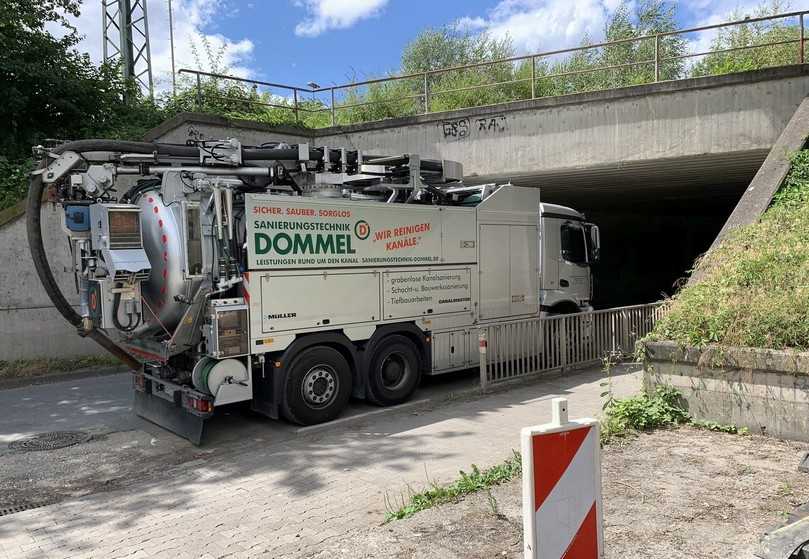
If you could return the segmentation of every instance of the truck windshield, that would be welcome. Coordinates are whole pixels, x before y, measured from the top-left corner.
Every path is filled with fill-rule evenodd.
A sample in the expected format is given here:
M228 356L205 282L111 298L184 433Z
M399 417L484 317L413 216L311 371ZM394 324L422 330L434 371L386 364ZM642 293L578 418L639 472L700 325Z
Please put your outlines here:
M579 264L585 264L587 261L585 240L582 227L577 224L568 222L563 225L561 229L561 247L562 257L569 262Z

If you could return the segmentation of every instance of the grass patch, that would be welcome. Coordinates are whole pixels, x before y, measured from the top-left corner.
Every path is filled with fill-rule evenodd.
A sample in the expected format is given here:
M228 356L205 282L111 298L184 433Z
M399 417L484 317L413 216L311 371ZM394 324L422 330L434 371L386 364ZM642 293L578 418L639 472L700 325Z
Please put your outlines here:
M500 464L481 470L473 463L470 474L460 470L460 478L447 485L440 485L433 481L429 488L417 493L411 493L408 499L403 496L400 503L393 503L386 496L386 509L385 522L409 518L418 512L444 503L457 502L462 496L492 487L509 481L522 474L520 452L514 451L512 457Z
M685 345L702 347L709 344L762 348L809 350L809 206L809 150L802 150L792 156L791 169L769 208L758 222L735 230L717 247L703 256L696 266L702 277L700 282L686 286L675 295L663 316L646 340L673 340Z
M10 379L23 378L46 375L51 373L66 372L82 369L120 365L120 361L110 356L104 355L93 355L73 358L51 359L27 359L4 361L0 361L0 379Z

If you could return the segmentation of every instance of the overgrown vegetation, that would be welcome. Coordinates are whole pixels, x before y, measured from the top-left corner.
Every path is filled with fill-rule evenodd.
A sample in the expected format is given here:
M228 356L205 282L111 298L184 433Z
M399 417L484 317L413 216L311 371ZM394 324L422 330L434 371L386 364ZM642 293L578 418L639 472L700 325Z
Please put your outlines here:
M492 487L504 483L521 475L522 469L521 457L518 451L514 451L512 456L502 463L481 471L476 465L472 465L470 474L460 470L460 478L447 485L441 485L436 482L431 482L430 487L423 491L410 494L409 498L403 497L397 502L386 498L386 511L385 522L407 518L420 511L442 504L456 501L462 496Z
M670 387L661 386L651 395L642 393L632 397L620 399L613 399L605 406L604 415L601 426L601 438L603 443L607 443L632 431L649 431L657 428L674 426L689 423L690 417L681 402L681 396L678 391Z
M710 344L762 348L808 350L809 346L809 198L809 149L793 154L791 170L770 207L757 223L735 230L717 247L706 254L696 265L696 271L702 275L700 281L682 288L673 298L666 312L647 339L652 340L670 339L689 346L704 346Z
M622 399L609 398L604 405L604 414L601 423L601 443L606 444L632 433L686 425L696 428L731 434L747 434L749 430L745 428L692 418L685 407L680 392L671 386L658 386L653 394L649 395L645 393Z

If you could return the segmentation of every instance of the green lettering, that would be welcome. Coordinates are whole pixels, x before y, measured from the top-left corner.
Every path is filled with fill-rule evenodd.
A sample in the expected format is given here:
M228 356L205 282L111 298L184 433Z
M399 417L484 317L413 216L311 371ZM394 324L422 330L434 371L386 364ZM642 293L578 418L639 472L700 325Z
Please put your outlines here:
M301 253L313 253L313 240L311 235L307 235L303 236L296 234L293 238L292 252L296 254Z
M285 233L278 233L274 239L274 247L276 252L281 255L285 255L289 253L292 247L292 241L290 237Z
M351 243L351 237L350 235L346 235L346 254L355 254L356 251L352 248Z
M271 247L271 239L268 235L261 233L255 233L254 237L254 241L255 249L256 254L265 254L269 252Z
M339 254L345 254L345 248L346 236L344 235L337 235L336 242L336 253Z
M315 250L315 253L320 254L333 254L335 250L334 240L333 236L329 235L317 235Z

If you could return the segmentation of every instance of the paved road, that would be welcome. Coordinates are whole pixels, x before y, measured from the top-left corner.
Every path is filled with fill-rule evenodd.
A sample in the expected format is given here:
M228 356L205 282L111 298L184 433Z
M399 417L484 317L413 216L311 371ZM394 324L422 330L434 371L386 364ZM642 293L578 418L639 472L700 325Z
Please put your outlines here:
M366 416L328 428L302 432L289 425L233 414L219 423L219 441L200 450L129 417L123 406L127 396L119 380L109 376L110 395L90 392L80 380L71 401L54 418L46 419L48 405L31 414L23 403L12 402L21 395L59 406L58 387L35 388L0 393L0 405L13 404L19 416L0 428L5 438L51 426L51 419L71 428L104 425L126 430L101 437L91 455L105 458L91 467L74 457L84 445L47 453L47 463L78 464L77 469L109 469L108 461L121 453L125 458L120 470L134 475L126 484L113 477L111 488L90 486L84 496L72 497L53 505L0 517L0 557L306 557L318 552L329 540L381 522L386 502L434 480L448 481L473 462L483 467L502 461L519 445L519 428L550 420L549 397L567 395L573 418L600 412L601 373L589 371L475 399L446 397L447 385L426 390L438 394L428 409L410 408ZM616 375L613 388L618 396L639 389L638 373ZM4 477L2 469L15 457L0 453L0 478Z
M128 373L103 376L97 376L70 381L37 385L0 391L0 409L2 413L0 421L0 444L25 436L45 431L90 429L108 431L122 431L145 428L146 422L130 413L132 396L131 377Z

